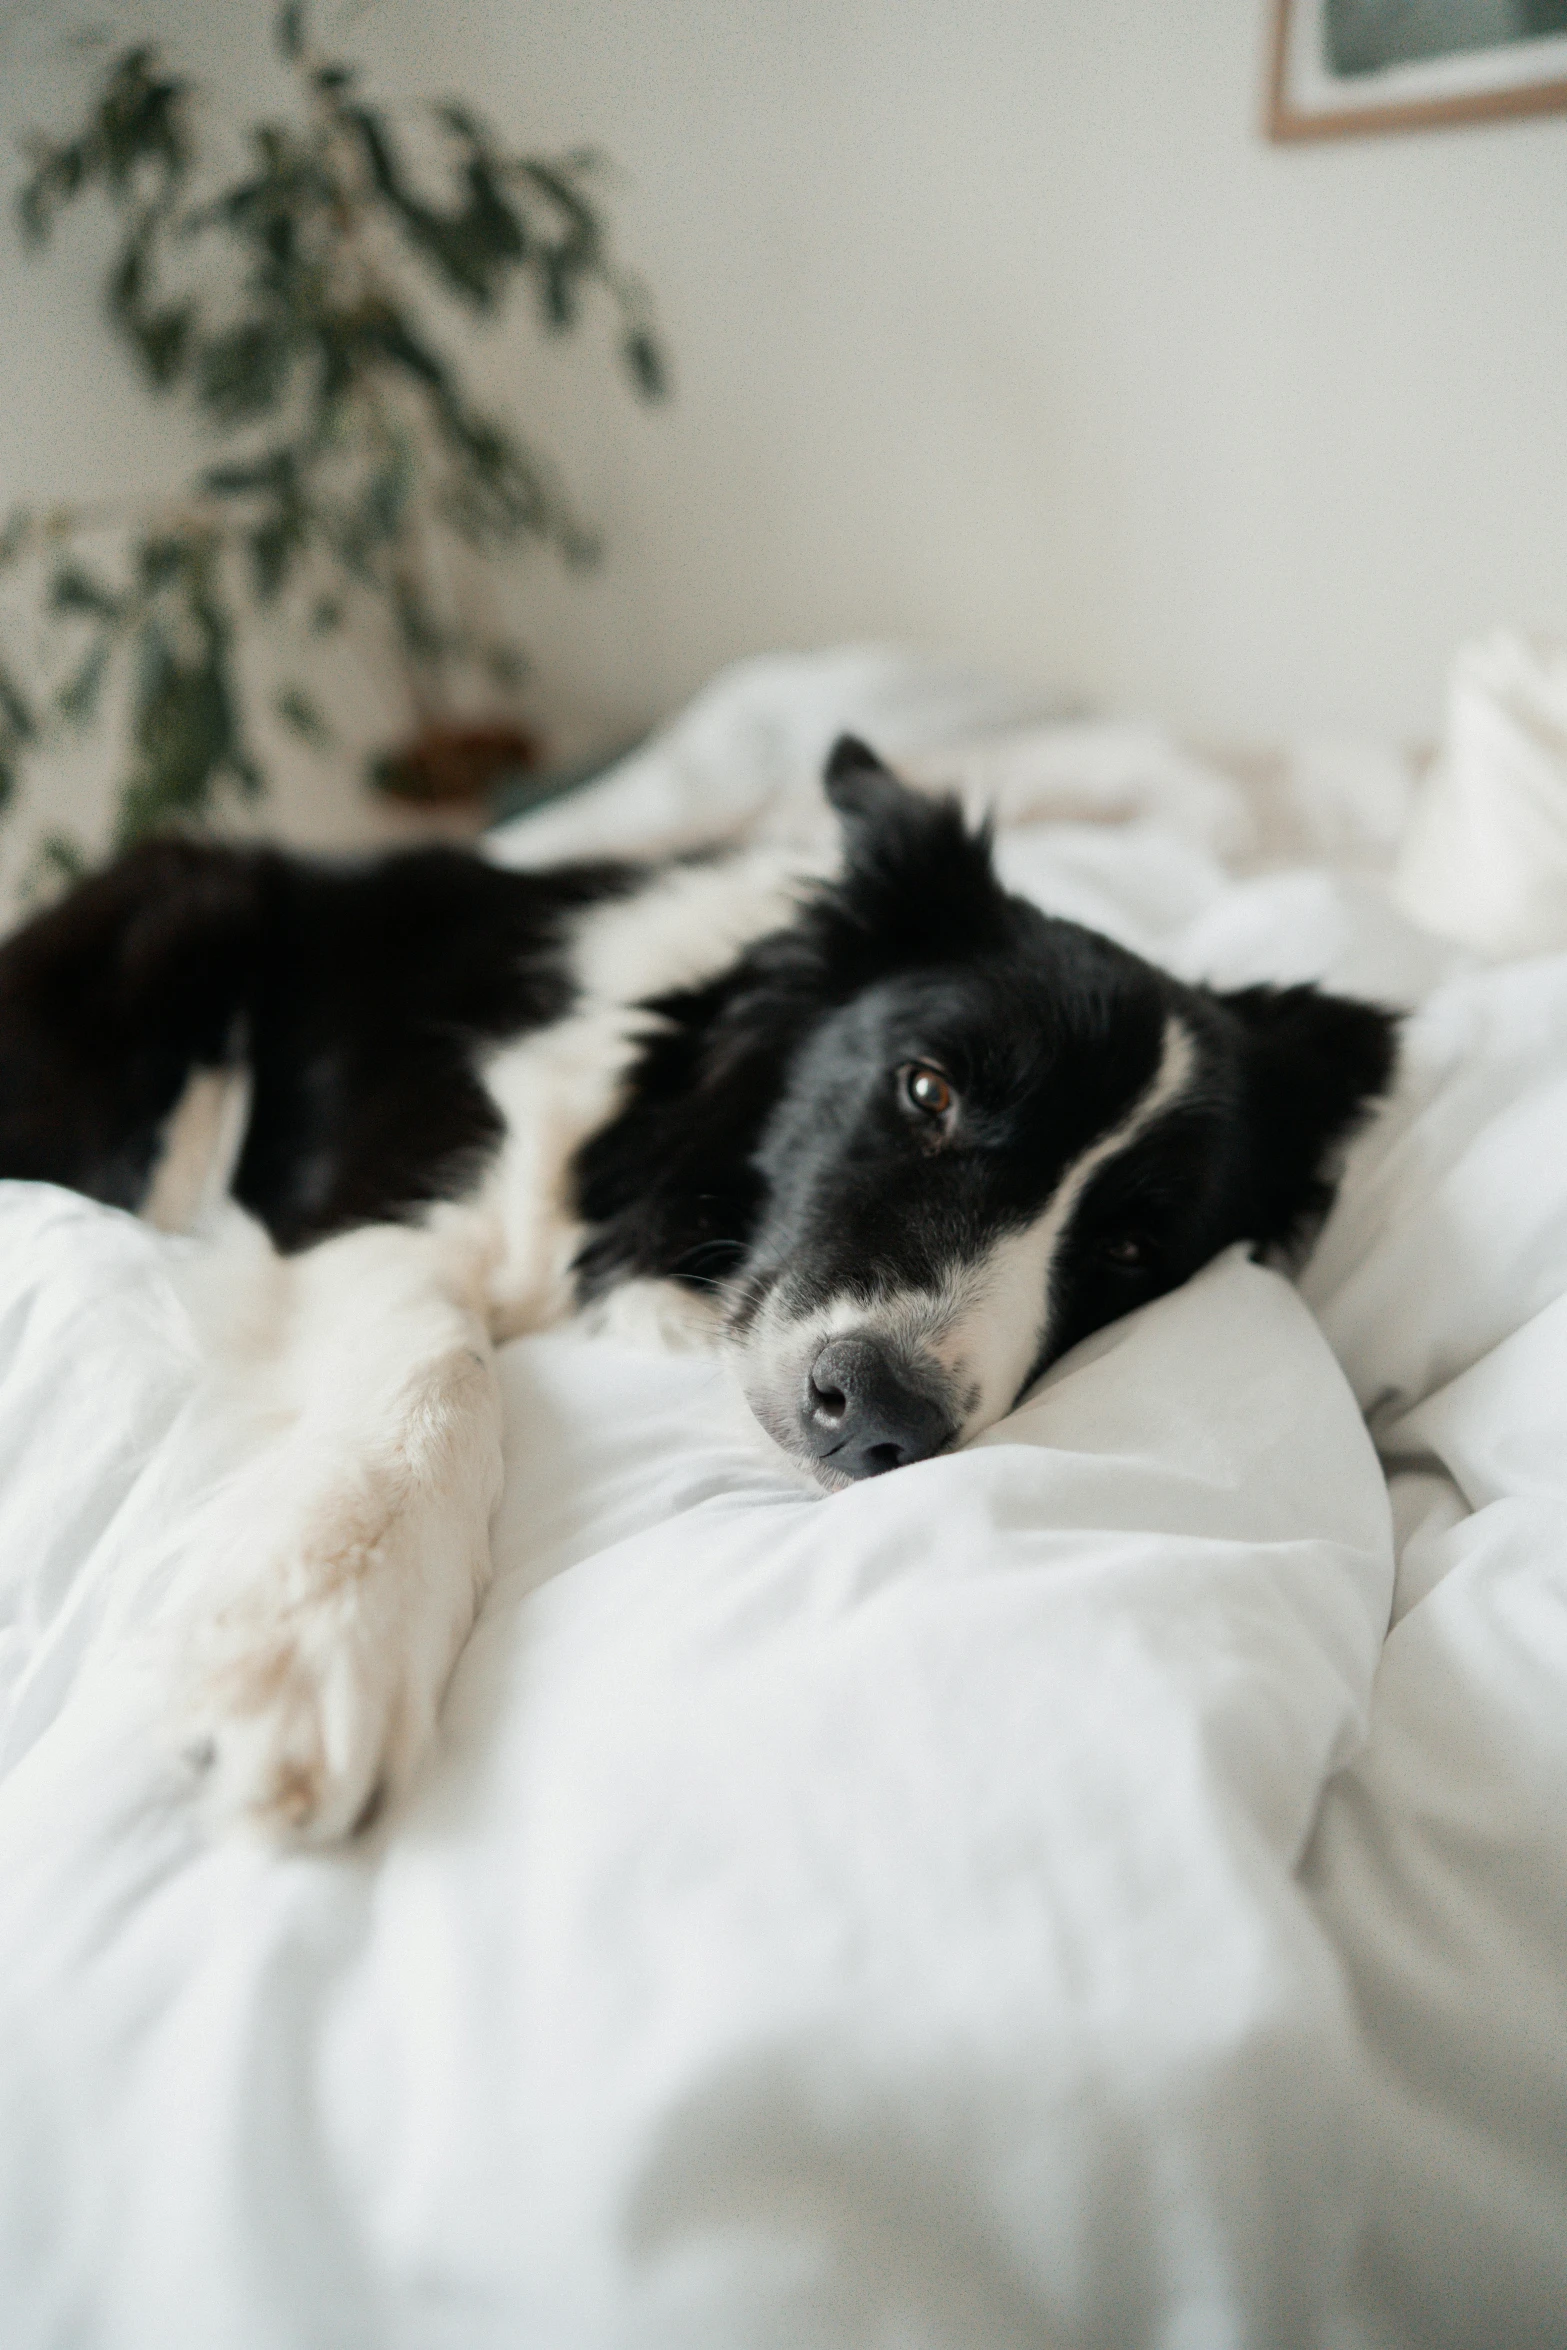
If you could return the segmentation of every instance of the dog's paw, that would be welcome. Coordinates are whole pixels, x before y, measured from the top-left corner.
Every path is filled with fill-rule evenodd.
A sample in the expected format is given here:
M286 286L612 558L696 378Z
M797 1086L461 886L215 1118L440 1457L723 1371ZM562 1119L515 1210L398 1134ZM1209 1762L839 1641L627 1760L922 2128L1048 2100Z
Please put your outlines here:
M403 1775L398 1695L353 1641L336 1642L325 1625L248 1618L245 1610L205 1628L191 1639L181 1660L176 1736L180 1751L197 1776L204 1808L215 1825L243 1825L279 1841L328 1842L353 1833Z
M366 1528L357 1511L322 1512L305 1532L227 1583L226 1598L184 1622L173 1667L175 1743L196 1775L203 1805L214 1825L241 1825L278 1841L325 1843L349 1835L407 1781L433 1734L436 1708L464 1622L430 1620L431 1562L400 1555L408 1544L395 1523Z

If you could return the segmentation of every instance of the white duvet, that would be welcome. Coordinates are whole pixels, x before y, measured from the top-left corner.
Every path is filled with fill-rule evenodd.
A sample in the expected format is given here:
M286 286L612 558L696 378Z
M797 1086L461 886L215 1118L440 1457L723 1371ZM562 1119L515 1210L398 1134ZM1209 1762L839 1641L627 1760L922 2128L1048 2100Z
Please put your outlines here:
M145 1629L163 1580L199 1540L224 1442L204 1411L169 1240L56 1190L0 1186L0 2341L7 2350L502 2350L1007 2350L1010 2345L1509 2345L1567 2338L1567 957L1483 971L1407 927L1372 888L1321 874L1226 875L1243 812L1150 737L985 747L1018 825L1003 842L1012 881L1198 976L1322 976L1414 1006L1400 1098L1356 1148L1341 1201L1299 1290L1237 1254L1080 1349L969 1452L818 1500L768 1464L720 1367L561 1331L507 1348L508 1469L493 1590L451 1689L439 1755L408 1803L347 1852L304 1858L203 1841L163 1738ZM671 836L705 803L714 823L789 830L818 741L845 717L888 734L912 697L891 666L847 663L753 674L687 732L505 850L541 856L602 828ZM925 742L993 714L926 691ZM1098 793L1118 826L1039 821Z

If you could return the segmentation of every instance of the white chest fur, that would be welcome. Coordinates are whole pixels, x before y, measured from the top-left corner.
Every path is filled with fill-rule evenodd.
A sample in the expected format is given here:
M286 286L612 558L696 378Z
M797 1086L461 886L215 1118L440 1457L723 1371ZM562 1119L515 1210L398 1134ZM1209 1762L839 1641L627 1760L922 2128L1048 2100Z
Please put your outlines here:
M651 1026L646 999L711 978L754 938L786 921L805 873L798 858L751 852L667 868L634 897L595 907L580 920L571 943L572 976L579 992L575 1008L565 1019L497 1051L484 1071L486 1085L507 1123L507 1139L485 1182L478 1205L493 1226L492 1326L498 1339L560 1319L571 1310L570 1266L583 1236L571 1199L571 1165L582 1143L614 1114L638 1043ZM662 1343L680 1343L704 1317L696 1300L676 1306L663 1283L658 1301L626 1294L607 1310L617 1327L648 1324Z

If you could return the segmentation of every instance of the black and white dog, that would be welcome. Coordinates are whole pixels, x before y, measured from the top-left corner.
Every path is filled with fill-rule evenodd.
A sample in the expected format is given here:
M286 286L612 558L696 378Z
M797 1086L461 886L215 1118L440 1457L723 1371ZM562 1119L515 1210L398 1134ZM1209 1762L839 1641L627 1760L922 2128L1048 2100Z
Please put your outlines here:
M183 1703L218 1806L284 1832L339 1835L415 1764L489 1573L488 1526L501 1474L494 1342L633 1285L660 1284L729 1348L756 1420L828 1488L954 1449L1005 1414L1046 1367L1086 1334L1180 1283L1233 1241L1288 1251L1326 1209L1336 1151L1390 1079L1395 1041L1387 1013L1304 986L1224 994L1182 984L1110 941L1006 893L955 802L914 794L848 737L825 774L844 837L841 871L811 885L756 857L510 873L467 853L429 849L345 867L174 839L136 850L0 948L0 1174L61 1182L171 1228L198 1227L224 1192L250 1214L213 1227L232 1256L228 1345L263 1383L288 1450L201 1620L188 1632Z

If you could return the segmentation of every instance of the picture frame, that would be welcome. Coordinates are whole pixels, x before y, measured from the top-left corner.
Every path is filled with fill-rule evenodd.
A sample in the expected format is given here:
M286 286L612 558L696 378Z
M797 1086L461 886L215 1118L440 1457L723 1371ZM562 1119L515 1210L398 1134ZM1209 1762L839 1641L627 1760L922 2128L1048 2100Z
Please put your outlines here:
M1265 124L1269 138L1283 142L1434 127L1567 110L1567 0L1274 0Z

